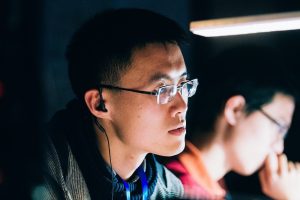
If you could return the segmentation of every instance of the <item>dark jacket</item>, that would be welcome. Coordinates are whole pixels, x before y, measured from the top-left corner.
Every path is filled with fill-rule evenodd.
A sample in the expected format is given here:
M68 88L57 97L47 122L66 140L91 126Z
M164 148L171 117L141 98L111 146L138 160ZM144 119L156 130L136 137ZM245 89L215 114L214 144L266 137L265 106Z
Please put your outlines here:
M45 171L46 189L44 193L44 197L50 199L66 199L71 200L94 199L112 199L112 188L114 199L126 199L124 184L118 175L112 175L110 168L104 161L98 150L96 141L97 141L95 133L93 129L91 117L85 108L81 107L78 101L74 100L68 104L67 109L57 112L49 124L47 144L45 159ZM169 199L180 198L183 194L183 188L181 182L169 171L165 167L158 163L153 155L149 154L144 161L145 169L148 185L148 192L151 199ZM131 195L131 199L142 199L142 190L140 180L129 181Z

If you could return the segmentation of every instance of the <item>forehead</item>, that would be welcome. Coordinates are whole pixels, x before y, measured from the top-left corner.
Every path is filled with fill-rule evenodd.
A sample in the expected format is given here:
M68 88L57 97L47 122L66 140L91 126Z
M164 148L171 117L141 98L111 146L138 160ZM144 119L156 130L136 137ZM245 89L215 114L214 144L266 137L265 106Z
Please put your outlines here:
M154 43L152 44L148 44L144 47L136 50L132 55L131 64L128 71L124 73L120 81L122 85L131 86L144 86L141 84L148 84L162 79L171 80L177 81L181 76L186 74L186 68L182 53L178 45L169 43L165 44Z

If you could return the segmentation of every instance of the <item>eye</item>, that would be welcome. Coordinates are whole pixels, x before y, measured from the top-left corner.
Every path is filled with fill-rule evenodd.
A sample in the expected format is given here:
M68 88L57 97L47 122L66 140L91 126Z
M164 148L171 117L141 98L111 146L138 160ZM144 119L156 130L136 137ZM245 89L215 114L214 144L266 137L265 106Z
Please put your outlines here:
M180 86L187 82L187 80L188 82L187 77L185 77L181 79L180 80L177 85Z
M156 86L154 90L157 91L162 87L167 85L168 84L164 81L163 80L159 81L156 85Z

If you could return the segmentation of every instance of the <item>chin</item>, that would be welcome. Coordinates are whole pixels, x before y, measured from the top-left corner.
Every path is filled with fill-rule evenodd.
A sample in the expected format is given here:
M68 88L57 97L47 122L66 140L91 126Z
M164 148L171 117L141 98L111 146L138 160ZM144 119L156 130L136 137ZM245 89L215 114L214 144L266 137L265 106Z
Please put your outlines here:
M159 155L160 156L169 157L174 156L180 153L184 150L185 146L185 142L183 141L181 142L180 143L176 145L176 147L173 146L172 148L166 149L162 152L162 151L154 153L155 154Z
M253 174L257 169L257 167L253 167L245 166L247 167L243 167L241 170L237 171L237 173L243 176L249 176Z
M241 175L244 176L249 176L253 174L255 172L253 171L243 171L238 173Z

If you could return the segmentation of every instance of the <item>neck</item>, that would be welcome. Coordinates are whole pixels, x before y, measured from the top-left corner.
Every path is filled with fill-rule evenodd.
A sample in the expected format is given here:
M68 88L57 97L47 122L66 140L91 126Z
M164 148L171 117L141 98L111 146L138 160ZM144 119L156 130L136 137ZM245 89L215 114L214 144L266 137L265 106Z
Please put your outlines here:
M224 120L219 118L216 122L215 131L214 129L215 133L210 134L215 136L210 143L210 144L202 148L200 148L201 155L206 168L210 176L213 180L217 181L224 177L231 169L230 163L229 162L227 153L226 148L224 145L224 135L228 135Z
M130 178L137 168L141 165L147 154L145 153L136 153L139 152L133 149L129 146L125 144L117 137L106 129L107 131L106 133L109 139L109 147L108 145L107 137L106 137L104 132L100 131L95 124L94 128L96 132L98 141L98 149L104 160L109 166L112 165L112 169L124 180L126 180ZM110 147L110 156L109 153L109 149ZM111 164L110 161L110 157L111 159Z
M216 181L220 180L221 178L225 176L225 174L229 171L229 167L227 162L226 161L226 157L223 149L222 146L216 143L207 148L200 150L201 154L201 157L204 163L206 169L212 179Z

